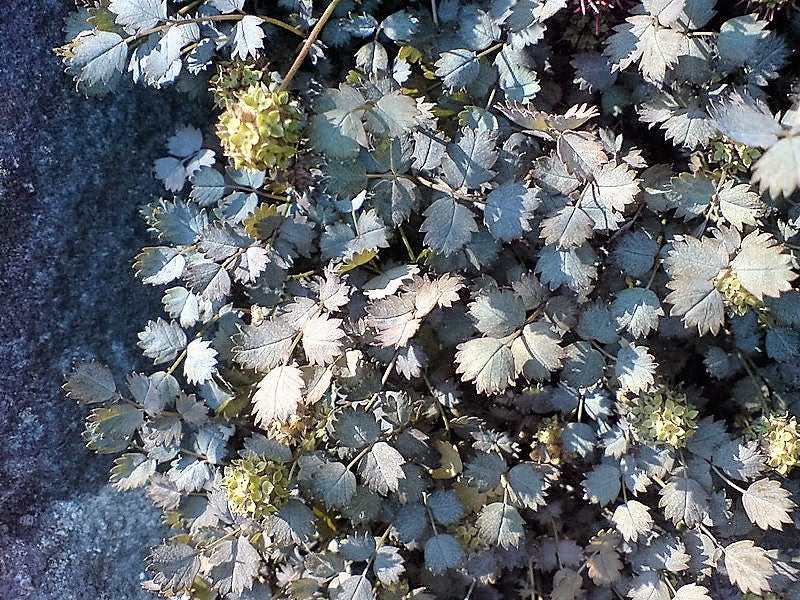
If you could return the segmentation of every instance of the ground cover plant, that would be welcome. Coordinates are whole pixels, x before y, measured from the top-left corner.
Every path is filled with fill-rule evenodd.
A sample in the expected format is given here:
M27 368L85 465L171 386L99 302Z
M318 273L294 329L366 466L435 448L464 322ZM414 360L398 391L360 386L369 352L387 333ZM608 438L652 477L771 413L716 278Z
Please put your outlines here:
M166 597L344 599L471 598L686 600L799 597L796 469L800 456L800 297L798 293L800 109L794 58L799 23L792 2L723 3L706 0L605 0L384 1L106 0L81 6L67 24L68 42L57 50L80 92L110 102L123 77L156 88L176 85L191 103L210 94L216 107L209 123L177 124L152 168L166 191L141 209L155 240L134 259L142 283L163 288L163 312L142 326L138 344L155 368L123 380L97 361L77 364L64 385L69 397L90 407L84 435L89 449L117 455L109 479L120 491L143 487L175 534L149 552L145 587Z

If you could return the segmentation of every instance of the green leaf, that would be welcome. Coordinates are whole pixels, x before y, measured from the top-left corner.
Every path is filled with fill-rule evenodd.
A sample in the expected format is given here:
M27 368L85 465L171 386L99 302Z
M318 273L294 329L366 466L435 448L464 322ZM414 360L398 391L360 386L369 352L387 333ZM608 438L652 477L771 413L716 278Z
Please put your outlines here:
M476 338L458 345L456 355L457 373L462 374L462 381L475 381L476 390L480 393L490 394L503 391L510 385L514 383L515 377L515 358L510 348L500 340L493 338Z
M380 582L385 586L391 586L399 583L401 577L405 571L404 560L397 547L389 545L383 545L376 552L373 565L373 571Z
M788 198L800 185L800 136L789 136L779 140L766 151L753 166L753 184L758 183L760 193L768 190L771 197L776 200L780 195Z
M152 359L156 365L174 360L187 344L186 334L177 322L173 321L167 322L160 317L155 321L149 321L144 330L138 334L139 341L137 345L142 349L145 356Z
M615 374L621 387L635 394L649 389L654 383L655 370L657 365L646 347L631 344L621 349L618 354L615 366Z
M258 383L257 388L252 400L256 424L266 429L276 421L285 422L297 414L298 405L303 401L302 391L306 388L301 369L294 366L278 366L268 372L266 376Z
M766 530L770 528L782 530L782 524L793 524L790 513L796 508L796 504L790 499L791 494L776 481L764 478L752 483L742 495L742 502L748 518L760 528Z
M233 539L223 540L214 546L209 559L209 564L213 567L211 574L215 588L223 594L231 594L235 597L239 597L244 591L251 589L262 565L261 557L259 553L246 536L241 535Z
M770 555L774 552L769 552L754 544L752 540L745 539L732 543L724 548L724 562L730 582L738 587L744 593L751 593L759 595L771 590L770 579L776 572Z
M406 478L402 466L406 461L397 450L385 442L379 441L374 444L371 449L359 463L359 472L364 481L371 490L382 495L386 495L390 492L397 492L400 480Z
M376 442L380 435L381 430L374 414L366 412L362 407L345 409L337 418L334 425L334 435L344 446L357 449Z
M461 249L470 242L473 233L479 230L473 214L470 210L450 196L441 196L424 211L425 220L419 230L425 233L424 243L433 250L447 256Z
M114 464L110 471L110 483L117 489L123 491L141 487L147 484L151 475L156 471L157 464L155 459L148 459L146 455L138 453L125 453L115 459Z
M619 292L611 307L611 313L620 329L626 329L635 338L645 337L652 331L658 329L659 316L665 316L657 296L652 290L641 288L629 288Z
M112 86L121 73L125 71L128 47L123 38L116 33L107 31L91 30L80 32L70 46L71 54L67 61L67 72L75 78L79 90L84 92L101 93Z
M647 506L635 500L630 500L616 508L611 519L617 529L623 536L626 541L636 542L640 535L646 534L652 530L653 522Z
M484 209L484 222L489 230L496 239L506 242L522 237L524 233L530 230L530 221L533 216L533 212L541 202L537 196L535 191L518 182L508 182L492 190L487 197Z
M518 547L525 534L525 523L516 508L502 502L493 502L483 507L478 514L476 522L479 538L490 547L500 546L505 549Z
M437 77L442 78L444 86L451 91L457 89L463 89L475 80L479 74L480 68L475 52L465 49L457 48L443 52L435 63L436 69L435 73Z
M189 591L193 585L195 576L198 574L201 564L198 554L192 546L182 543L165 543L158 546L153 547L147 559L147 570L154 573L153 581L161 590L173 594L178 594Z
M105 402L116 397L116 384L111 370L106 366L94 361L79 363L69 375L63 387L66 392L67 396L75 400L80 404L88 404Z
M611 464L602 463L594 466L592 470L582 482L583 487L590 502L596 503L603 506L615 500L618 496L621 488L619 467Z
M546 504L544 496L544 492L546 485L543 475L536 468L533 464L527 463L520 463L511 468L508 472L506 476L510 501L522 508L528 508L535 511L540 507Z
M292 341L296 333L296 329L284 320L277 318L255 325L245 326L234 339L239 343L233 349L235 360L248 368L264 373L281 364L289 358L289 350L292 345Z
M167 6L165 0L111 0L108 6L109 10L117 15L115 21L124 28L127 33L132 34L140 30L153 28L161 21L167 19Z
M783 252L783 247L768 233L763 233L756 230L747 235L742 241L740 250L731 263L731 267L744 288L761 301L765 296L776 297L792 288L791 282L799 276L792 270L792 256Z
M191 384L201 384L212 378L217 372L217 358L218 352L211 346L211 342L197 339L191 341L186 348L186 356L184 360L183 371L187 381Z
M499 74L499 84L509 102L528 102L534 98L541 88L536 72L529 67L529 60L524 50L517 50L508 45L504 45L503 49L497 55L494 62Z
M491 180L495 174L490 170L497 159L494 136L482 134L470 128L463 128L457 142L448 144L442 162L442 171L446 181L455 191L463 188L474 189Z
M424 551L425 567L434 574L440 574L451 568L456 568L461 565L464 557L464 553L458 541L452 534L442 533L429 538L425 544Z
M328 507L343 507L350 501L356 490L356 479L354 474L345 467L341 462L324 463L313 475L313 489Z
M548 324L540 322L526 324L517 338L513 340L511 347L514 361L514 374L522 373L526 378L541 381L550 377L551 372L561 368L566 351L559 344L559 337L553 332Z

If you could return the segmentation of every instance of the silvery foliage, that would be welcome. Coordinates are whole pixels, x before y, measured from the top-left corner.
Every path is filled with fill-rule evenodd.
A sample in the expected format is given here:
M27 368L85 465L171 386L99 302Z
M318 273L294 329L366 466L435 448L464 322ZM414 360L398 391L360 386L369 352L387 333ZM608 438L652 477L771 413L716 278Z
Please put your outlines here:
M563 0L442 1L412 4L343 0L311 51L311 66L294 89L304 102L309 122L297 164L314 175L310 187L273 187L281 173L235 171L196 127L180 125L154 167L170 196L152 201L143 211L155 240L134 262L143 283L164 288L163 313L143 326L138 346L160 371L131 374L123 386L98 362L79 364L67 379L68 395L92 408L85 435L90 449L117 455L110 480L120 490L144 488L177 533L151 550L147 588L162 594L210 598L428 598L501 597L710 599L773 591L797 598L795 556L761 531L794 527L797 486L769 469L762 450L733 415L757 417L756 407L798 415L800 325L795 250L800 224L791 196L800 183L798 106L767 95L767 83L796 74L784 69L792 47L772 24L710 0L644 0L618 19L598 50L559 58L554 52L577 4ZM259 15L244 15L244 0L204 0L177 14L165 0L113 0L71 18L65 65L83 94L104 95L128 72L137 83L201 91L217 60L270 61L273 69L286 69L297 40ZM684 390L701 411L701 425L680 449L637 438L622 408L625 400L661 387ZM258 520L234 512L220 484L226 464L253 453L284 466L289 495L273 514ZM762 148L751 179L709 162L706 147L723 142ZM269 15L308 33L324 8L309 0L281 0ZM733 311L719 282L733 276L755 303L750 311ZM625 130L597 106L630 97ZM342 69L355 69L344 82L330 79ZM665 145L650 149L650 140L663 134ZM545 441L543 426L558 425Z

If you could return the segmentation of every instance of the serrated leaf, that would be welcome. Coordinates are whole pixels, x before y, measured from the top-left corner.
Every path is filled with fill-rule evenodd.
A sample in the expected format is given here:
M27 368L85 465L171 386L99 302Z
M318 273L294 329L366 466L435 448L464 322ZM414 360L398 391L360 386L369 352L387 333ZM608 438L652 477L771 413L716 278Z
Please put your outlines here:
M131 34L143 29L149 29L154 27L162 20L166 20L167 16L166 0L111 0L107 8L116 15L115 21L124 28L127 33Z
M402 469L402 465L406 462L402 455L394 448L385 442L379 441L373 445L371 449L364 457L359 464L359 472L367 486L372 490L384 496L390 492L397 492L400 479L405 479L405 474Z
M541 506L545 505L544 492L546 485L543 475L532 465L527 463L522 463L516 465L510 469L506 476L510 501L516 504L521 508L528 508L535 511Z
M586 562L588 575L595 584L601 586L606 586L620 580L623 565L616 547L619 542L619 536L607 533L601 533L600 535L593 537L586 549L587 558Z
M582 484L589 500L603 506L615 500L619 494L621 488L620 475L620 470L618 466L602 463L604 464L595 465L592 470L583 481Z
M635 500L630 500L616 508L611 519L617 529L623 536L626 541L637 541L640 535L646 534L652 530L653 522L647 506Z
M788 198L800 185L800 136L790 136L779 140L766 151L754 165L752 182L759 184L759 192L763 193L767 189L772 198L776 199L781 195Z
M447 256L461 249L470 242L473 233L479 230L473 214L470 210L450 196L442 196L427 208L423 214L426 218L419 230L425 233L424 243L433 250Z
M191 290L211 302L222 301L227 298L231 290L231 280L228 271L220 264L206 259L200 255L195 255L187 262L187 268L184 274L184 279Z
M154 573L153 582L162 589L169 590L174 593L180 593L190 590L199 571L201 564L198 554L192 546L182 543L166 543L153 547L147 559L147 570Z
M209 562L213 567L211 574L215 582L215 588L224 594L231 594L235 597L239 597L243 591L251 589L260 569L262 562L260 554L245 535L240 535L234 539L222 541L215 546L209 558Z
M191 384L201 384L210 379L217 373L217 358L218 353L211 345L211 341L207 341L196 339L191 341L186 348L186 356L184 360L183 371L187 381Z
M482 334L492 337L500 338L508 335L524 324L526 312L525 308L518 296L511 291L492 290L487 293L479 295L469 306L469 312L475 321L475 326Z
M675 595L672 600L714 600L709 594L709 590L703 586L695 584L686 584L677 589Z
M659 316L665 316L657 296L652 290L641 288L629 288L619 292L611 307L611 314L616 321L618 328L625 329L635 338L645 337L652 331L658 329Z
M258 383L257 388L252 400L256 424L266 429L275 421L286 422L297 413L298 405L302 402L305 385L300 369L293 366L278 366L268 372L266 376Z
M648 571L635 576L631 583L627 595L632 600L671 600L670 589L661 579L657 571Z
M484 222L489 230L496 239L506 242L522 237L530 228L529 222L540 202L535 192L521 183L515 182L508 182L494 189L487 197L484 209Z
M234 58L238 57L240 60L245 61L250 57L257 60L260 50L264 48L264 41L265 33L261 26L263 20L259 17L252 15L246 15L234 25L232 41L233 49L230 55Z
M764 478L752 483L742 495L742 500L745 511L749 519L759 527L765 530L771 528L782 530L782 525L794 523L790 513L796 508L796 504L790 499L791 494L776 481Z
M755 545L753 541L745 539L732 543L724 548L724 564L731 583L737 586L744 593L752 593L760 595L771 589L770 578L775 575L776 571L768 552L762 548Z
M586 457L594 450L596 443L596 437L594 428L586 423L572 422L565 425L561 435L561 440L564 450L568 453L576 454L582 457Z
M356 408L343 411L336 419L334 427L334 436L345 446L351 448L360 448L373 443L379 438L381 431L380 427L374 415L365 411L361 408Z
M63 387L69 397L81 404L88 404L104 402L116 397L116 385L112 372L108 367L97 362L93 361L79 363L69 375Z
M236 338L238 345L233 348L234 356L237 361L246 367L261 372L266 373L286 360L296 331L292 326L280 319L274 319L255 326L245 326Z
M374 597L372 584L366 576L366 572L359 575L352 575L341 581L334 592L332 589L331 600L372 600Z
M715 183L700 172L694 174L683 173L672 180L672 190L667 195L668 205L675 208L675 216L682 218L687 221L703 214L710 203L716 191Z
M149 321L144 330L138 334L139 341L137 345L143 350L143 354L154 361L156 365L174 360L187 344L186 334L177 322L173 321L168 322L159 317L156 321Z
M552 372L560 368L565 356L565 350L560 345L558 336L553 332L548 324L541 322L534 322L524 326L519 335L512 343L511 348L514 360L514 374L522 373L527 379L544 380L548 378Z
M708 514L709 508L709 497L700 484L695 480L685 476L677 476L660 491L659 507L664 509L664 516L672 521L676 526L682 523L691 528L704 520Z
M778 137L782 132L782 127L777 123L767 107L763 103L753 99L748 95L733 94L723 102L712 106L710 111L717 129L723 134L738 143L760 148L768 148L772 146L778 141Z
M577 205L569 203L553 214L542 220L541 236L547 244L554 244L561 250L583 245L594 233L594 220L581 208Z
M136 276L141 278L144 283L150 285L162 285L168 283L180 277L184 270L186 263L185 256L177 249L165 246L158 247L145 247L141 253L137 255L135 264Z
M311 537L315 531L314 523L315 519L314 513L304 504L294 500L290 500L268 519L266 526L266 533L279 544L299 543Z
M657 85L663 82L668 68L676 64L684 44L684 33L663 27L651 17L646 15L635 15L627 18L625 23L614 27L615 32L609 39L605 53L621 70L638 61L640 70L646 80Z
M654 384L654 376L657 365L646 347L631 344L619 351L615 365L615 374L621 387L635 394L648 389Z
M516 508L502 502L493 502L483 507L478 514L476 522L479 538L491 547L499 546L505 549L518 547L525 534L525 523Z
M451 568L456 568L460 566L464 557L464 553L457 539L451 534L443 533L430 537L425 544L424 552L425 564L428 570L435 574L440 574Z
M395 347L399 348L405 346L418 330L422 322L421 318L416 315L414 300L410 295L402 295L383 298L371 304L367 309L369 325L377 330L378 341L382 347Z
M480 67L475 53L471 50L460 48L456 48L442 53L434 65L436 68L435 75L441 78L445 87L450 90L460 89L464 88L473 82L477 77L480 71Z
M499 76L498 82L505 95L506 99L511 102L528 102L535 97L541 88L537 74L528 65L528 59L524 51L515 49L506 44L495 58L494 63L497 68Z
M453 490L438 490L427 496L426 505L438 523L445 525L451 525L457 523L464 515L464 509L456 494Z
M470 128L463 128L457 142L448 144L442 162L442 171L449 186L455 190L463 188L474 189L491 180L494 174L490 169L497 160L497 153L495 149L495 140L493 136L482 135Z
M391 586L397 584L405 571L404 560L397 547L389 545L383 545L376 552L373 565L373 571L380 582L385 586Z
M594 136L586 132L568 130L558 135L556 148L558 156L566 168L568 172L582 178L587 178L600 168L608 159L599 140Z
M733 185L732 181L726 181L718 191L717 198L722 216L739 231L743 231L745 225L756 226L758 218L764 214L766 207L757 194L751 190L750 186L746 184Z
M551 600L577 600L583 596L584 589L582 589L583 579L580 574L573 570L564 568L558 570L553 577L553 589L551 595Z
M515 382L515 364L516 360L512 351L506 344L495 338L476 338L458 345L455 359L458 366L456 372L462 375L462 381L475 381L476 389L479 393L489 394L502 391Z
M350 501L356 490L356 476L340 462L324 463L313 475L312 485L315 492L328 507L342 507Z
M71 45L71 55L68 60L67 72L75 78L79 90L85 91L101 89L108 85L125 70L128 48L123 38L115 32L92 30L86 30L78 34Z
M314 316L306 321L303 327L303 334L302 341L305 354L310 363L323 366L330 364L336 360L341 353L342 349L341 339L345 335L340 326L342 322L341 319L333 319L322 316Z
M597 269L594 263L597 258L595 253L588 245L562 250L553 245L547 245L539 253L539 259L536 264L536 272L540 274L541 281L553 291L562 285L566 285L580 296L588 295L592 288L592 282L597 276Z
M757 231L753 231L742 240L741 247L738 253L731 263L731 268L744 288L758 299L763 300L764 296L777 297L791 289L791 282L799 276L792 270L792 257L782 252L783 248L770 234Z
M125 453L115 459L114 464L110 471L110 482L112 486L121 491L133 489L146 485L150 477L156 470L157 463L155 459L148 459L146 455L138 453Z

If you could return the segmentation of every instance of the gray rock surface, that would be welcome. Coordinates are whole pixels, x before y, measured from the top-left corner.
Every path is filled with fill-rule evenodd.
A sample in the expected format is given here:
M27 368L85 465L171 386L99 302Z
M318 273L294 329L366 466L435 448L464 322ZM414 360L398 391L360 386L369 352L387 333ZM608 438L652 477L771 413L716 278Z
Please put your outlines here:
M150 241L137 207L162 191L151 175L152 160L164 154L165 139L178 123L202 123L198 108L177 95L132 87L110 97L88 100L77 94L51 49L63 43L62 21L73 5L69 0L41 0L15 3L0 19L0 441L0 600L144 599L153 597L140 588L147 549L167 533L159 521L159 514L140 493L117 493L106 484L111 458L94 456L84 448L80 435L86 410L65 399L60 387L64 374L77 359L96 358L110 365L121 381L128 370L149 368L136 349L136 334L159 309L159 291L144 288L133 278L132 257Z

